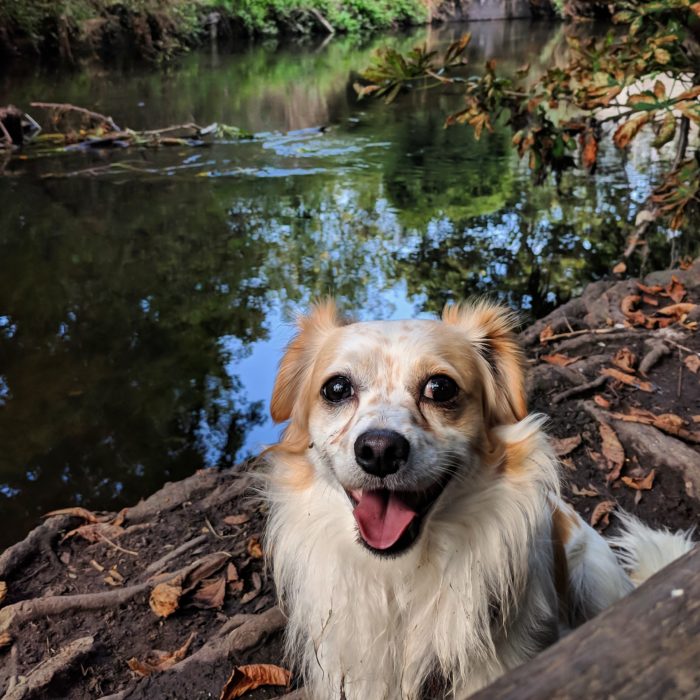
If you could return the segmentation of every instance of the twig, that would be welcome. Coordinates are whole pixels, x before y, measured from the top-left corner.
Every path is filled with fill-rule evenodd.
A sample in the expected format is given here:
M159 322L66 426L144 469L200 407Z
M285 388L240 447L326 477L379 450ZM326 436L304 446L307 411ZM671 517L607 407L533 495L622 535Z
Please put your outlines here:
M204 519L207 526L211 533L218 539L230 539L238 537L238 533L234 533L233 535L222 535L217 532L207 517L205 515Z
M42 109L47 109L62 112L75 112L106 124L114 131L121 131L115 123L112 118L103 114L80 107L67 103L57 103L31 102L30 106Z
M117 544L110 539L104 534L100 533L100 538L105 541L114 548L124 553L134 556L138 556L138 552L131 550L126 549Z
M678 369L677 397L679 400L681 396L682 387L683 371L683 363L682 358L681 349L678 349L678 358L679 362Z
M606 334L620 331L620 328L614 328L586 329L556 334L545 338L543 342L546 343L566 338L587 334Z
M672 169L675 170L680 166L684 159L687 148L688 142L690 122L689 118L685 116L682 116L680 125L678 146Z
M145 570L146 574L156 573L162 570L166 564L174 559L181 554L199 545L208 539L208 535L204 534L196 537L184 543L159 559L151 563Z
M570 388L557 394L552 397L552 403L557 404L570 397L600 387L608 381L609 377L602 375L591 381L580 385L578 385Z
M159 129L148 130L137 132L140 135L158 135L175 131L189 129L198 133L202 131L203 127L195 123L184 123L186 124L175 125Z

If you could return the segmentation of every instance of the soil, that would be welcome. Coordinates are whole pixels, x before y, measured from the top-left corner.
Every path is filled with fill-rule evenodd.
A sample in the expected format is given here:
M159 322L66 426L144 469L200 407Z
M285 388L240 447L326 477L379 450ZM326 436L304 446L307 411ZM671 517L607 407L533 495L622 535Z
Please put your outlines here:
M281 638L284 618L275 605L275 593L258 544L265 518L264 505L250 497L250 477L241 469L223 471L200 471L183 481L172 484L122 514L105 514L103 523L88 523L100 515L78 511L49 518L26 538L0 556L0 686L10 698L133 699L146 698L218 698L234 665L282 662ZM700 260L688 269L656 273L643 280L654 291L630 306L630 296L642 296L636 280L609 280L591 284L581 297L568 303L520 334L530 363L529 384L531 409L549 415L547 430L562 454L564 494L589 522L600 502L611 501L656 527L687 528L697 524L700 505L700 336L696 329L700 298ZM173 581L173 573L201 559L214 562L203 578L226 593L223 600L198 595L201 585L180 598L172 615L159 618L148 604L155 583ZM145 660L154 649L173 653L195 634L185 658L162 672L141 678L129 668L129 659ZM288 688L266 686L245 694L252 699L294 693L294 678ZM680 298L685 305L668 326L658 311ZM608 368L618 370L646 391L601 373ZM612 360L623 347L632 366L623 371ZM616 519L598 518L599 508L594 519L598 528L612 533ZM663 347L656 361L643 372L638 364L651 363L650 350ZM72 654L70 644L83 637L86 650ZM565 355L566 367L550 363L556 355ZM176 579L186 589L193 572ZM620 415L642 419L646 424L620 420ZM72 529L86 525L81 531L65 538ZM170 552L176 555L152 566ZM108 595L96 602L95 593ZM8 590L3 601L3 580Z

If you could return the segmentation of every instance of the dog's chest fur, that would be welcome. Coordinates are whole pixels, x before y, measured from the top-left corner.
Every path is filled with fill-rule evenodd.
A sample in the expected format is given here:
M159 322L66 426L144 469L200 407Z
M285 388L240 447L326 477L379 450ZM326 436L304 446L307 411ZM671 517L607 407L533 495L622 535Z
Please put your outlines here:
M504 481L470 485L479 498L457 491L454 499L437 511L419 545L400 558L381 560L358 544L355 526L345 495L322 481L301 492L272 488L268 545L273 557L275 578L289 619L287 638L288 653L298 664L312 698L384 698L463 697L525 660L556 638L557 611L553 606L552 563L548 548L535 547L532 543L549 539L548 510L541 470L538 478L525 479L517 488Z

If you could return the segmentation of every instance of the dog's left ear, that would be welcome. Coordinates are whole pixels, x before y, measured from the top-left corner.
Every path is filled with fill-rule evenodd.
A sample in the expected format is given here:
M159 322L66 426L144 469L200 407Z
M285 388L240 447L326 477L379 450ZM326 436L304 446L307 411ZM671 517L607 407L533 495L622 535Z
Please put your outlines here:
M481 301L474 304L448 305L443 309L442 322L460 327L467 335L488 367L488 375L485 390L485 401L489 422L493 425L511 424L519 421L526 417L527 413L523 354L514 331L517 325L517 317L508 309L487 301Z

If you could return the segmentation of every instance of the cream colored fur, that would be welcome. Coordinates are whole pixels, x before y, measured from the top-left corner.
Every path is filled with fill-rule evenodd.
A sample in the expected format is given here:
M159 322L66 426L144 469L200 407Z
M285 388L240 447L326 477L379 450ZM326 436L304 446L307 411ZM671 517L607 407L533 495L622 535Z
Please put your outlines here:
M342 327L333 308L325 307L301 323L302 330L285 357L273 400L276 419L292 419L282 442L267 453L266 494L271 509L265 540L282 607L289 616L285 650L314 700L415 700L432 697L464 698L555 641L563 624L590 617L631 590L634 586L605 541L559 498L558 465L542 429L543 417L522 415L522 376L514 376L520 357L510 344L510 326L504 314L485 304L448 317L464 336L443 331L464 345L464 366L457 367L450 348L430 340L449 323L413 322L399 326L386 323ZM347 490L375 483L358 472L351 449L357 431L378 423L400 427L415 446L416 463L405 468L423 478L441 471L445 458L458 463L457 471L426 517L419 538L399 556L380 556L361 545ZM422 425L407 385L431 352L468 387L465 411L479 411L463 423L428 413ZM626 533L617 541L636 582L690 546L687 538L652 532L633 519L626 519ZM318 400L320 384L329 373L355 371L362 366L353 405L331 411ZM568 526L563 544L568 565L569 611L560 610L561 592L555 589L552 513L558 509ZM500 363L498 353L508 353L507 362Z

